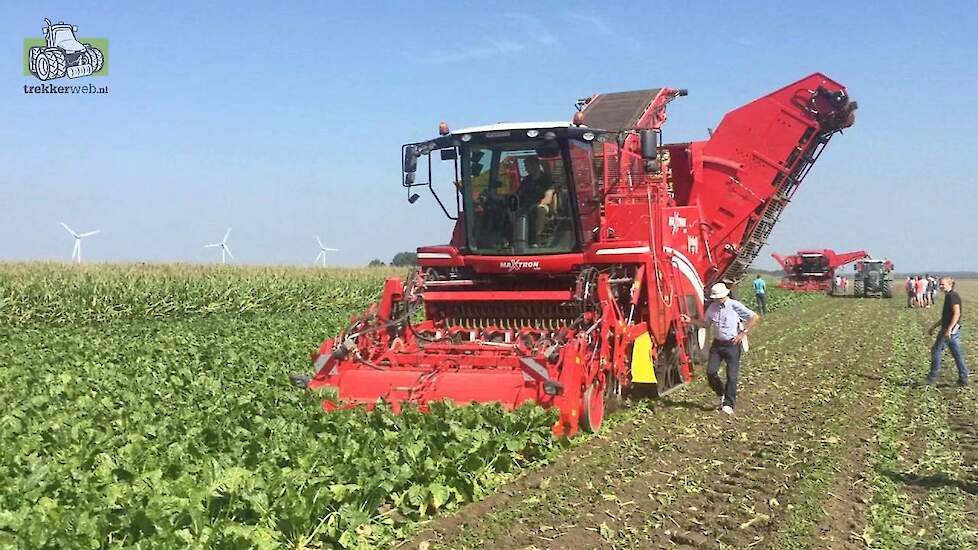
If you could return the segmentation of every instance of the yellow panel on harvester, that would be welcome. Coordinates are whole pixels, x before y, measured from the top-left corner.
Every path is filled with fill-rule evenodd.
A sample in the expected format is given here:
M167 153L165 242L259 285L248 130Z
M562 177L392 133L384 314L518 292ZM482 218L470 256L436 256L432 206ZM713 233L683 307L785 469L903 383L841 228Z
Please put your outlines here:
M644 333L635 340L633 345L631 361L631 377L633 383L657 383L653 367L653 362L651 357L652 343L649 333Z

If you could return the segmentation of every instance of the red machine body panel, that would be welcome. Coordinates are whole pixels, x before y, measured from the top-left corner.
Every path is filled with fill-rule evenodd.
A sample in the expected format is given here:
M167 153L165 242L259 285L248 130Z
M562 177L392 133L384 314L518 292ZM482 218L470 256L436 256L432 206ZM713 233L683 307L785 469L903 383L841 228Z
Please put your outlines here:
M414 187L418 160L436 150L451 150L441 158L455 159L460 208L450 244L417 248L420 270L406 280L388 279L381 299L339 336L324 341L314 356L316 373L308 382L309 388L336 387L340 403L327 401L323 408L386 402L396 409L407 403L422 407L432 400L451 399L457 402L497 402L510 409L527 401L560 409L554 433L572 435L580 428L599 429L605 405L632 385L650 382L660 396L692 380L692 362L703 354L705 332L681 321L681 315L703 316L705 288L718 280L739 280L759 251L793 193L832 135L853 124L855 107L841 84L815 73L727 114L708 140L674 144L659 143L667 105L686 91L667 88L597 95L581 101L573 124L564 126L502 125L449 132L429 142L405 145L405 187ZM522 195L539 175L550 182L539 203Z

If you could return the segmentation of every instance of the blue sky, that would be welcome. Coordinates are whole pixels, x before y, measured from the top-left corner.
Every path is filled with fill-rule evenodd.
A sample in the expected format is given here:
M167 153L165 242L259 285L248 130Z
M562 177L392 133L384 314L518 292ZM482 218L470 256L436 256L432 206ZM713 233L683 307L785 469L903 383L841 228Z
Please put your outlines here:
M428 194L410 206L399 183L399 145L435 136L441 119L454 128L501 121L569 119L575 99L599 92L664 86L689 88L690 95L671 104L666 141L702 140L726 112L817 70L845 84L860 105L856 126L832 141L779 223L756 266L774 268L768 254L806 248L863 249L892 259L900 271L978 269L978 208L975 91L978 87L978 17L969 3L866 5L849 2L734 2L712 3L635 2L393 3L269 3L223 2L182 6L161 2L6 2L0 6L0 176L0 260L68 259L73 242L57 222L64 221L78 231L103 230L84 244L86 261L209 262L220 259L215 250L201 248L233 228L229 244L241 264L311 264L318 251L315 234L340 251L329 255L330 264L364 265L375 256L387 262L398 251L448 241L451 227ZM110 42L110 76L55 83L108 85L109 95L25 95L22 86L39 82L21 73L22 39L39 35L44 17L76 24L81 36L107 37Z

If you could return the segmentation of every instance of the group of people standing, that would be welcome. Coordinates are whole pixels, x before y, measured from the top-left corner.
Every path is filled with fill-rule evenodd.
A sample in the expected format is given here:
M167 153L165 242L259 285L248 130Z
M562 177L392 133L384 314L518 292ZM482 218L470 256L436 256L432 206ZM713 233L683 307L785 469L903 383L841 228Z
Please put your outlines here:
M833 280L833 294L842 293L844 294L848 286L849 281L848 277L836 275Z
M905 282L905 288L907 295L907 307L929 308L934 304L937 290L939 286L939 282L937 278L927 274L925 275L908 276Z

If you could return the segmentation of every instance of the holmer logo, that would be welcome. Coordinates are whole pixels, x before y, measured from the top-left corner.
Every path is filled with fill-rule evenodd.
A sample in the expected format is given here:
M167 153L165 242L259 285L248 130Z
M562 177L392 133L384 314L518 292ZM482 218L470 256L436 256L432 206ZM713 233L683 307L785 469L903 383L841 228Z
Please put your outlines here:
M540 265L539 261L526 261L515 258L506 261L500 262L499 267L503 269L506 269L511 272L519 270L540 270Z
M65 77L72 79L90 76L104 76L108 74L108 40L104 38L76 38L77 26L63 22L53 23L45 17L45 25L42 29L44 38L24 38L24 73L45 82ZM41 86L25 86L25 93L108 93L108 86L58 86L45 84Z

